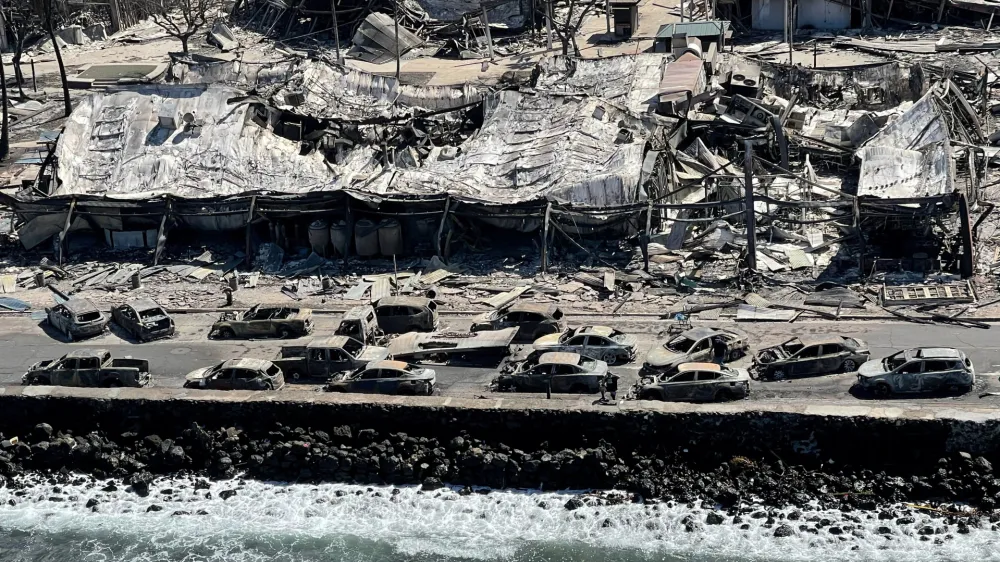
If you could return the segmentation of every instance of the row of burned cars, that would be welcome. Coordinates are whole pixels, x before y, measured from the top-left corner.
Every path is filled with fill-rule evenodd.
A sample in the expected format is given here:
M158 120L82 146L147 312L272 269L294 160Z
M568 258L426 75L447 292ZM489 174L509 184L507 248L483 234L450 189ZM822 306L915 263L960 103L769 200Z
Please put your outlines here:
M469 332L440 332L436 302L425 297L387 297L374 304L349 309L332 335L285 347L272 359L236 359L189 373L185 385L193 388L266 390L281 388L285 382L323 382L329 391L404 394L430 394L435 390L436 372L422 364L489 365L500 367L492 386L497 391L596 393L601 387L616 388L618 377L608 368L638 361L637 338L610 327L594 325L567 328L564 313L555 305L519 302L475 318ZM908 393L970 390L975 381L974 367L962 351L946 348L925 348L902 351L882 360L873 360L866 342L847 336L800 337L757 351L749 362L741 360L751 352L747 336L736 331L703 327L671 322L666 337L644 355L637 382L628 394L639 399L704 401L746 398L752 380L774 380L857 372L859 387L880 396ZM25 384L63 384L87 386L141 386L149 382L148 363L133 359L113 359L105 350L77 351L58 360L36 364L24 377ZM256 306L244 312L225 312L211 328L210 336L220 338L298 337L313 333L311 310L294 308ZM112 310L111 319L142 342L174 334L174 322L162 307L149 300L120 305ZM71 299L46 311L52 327L74 339L102 332L109 319L87 300ZM99 330L74 331L66 322L84 326L103 322Z

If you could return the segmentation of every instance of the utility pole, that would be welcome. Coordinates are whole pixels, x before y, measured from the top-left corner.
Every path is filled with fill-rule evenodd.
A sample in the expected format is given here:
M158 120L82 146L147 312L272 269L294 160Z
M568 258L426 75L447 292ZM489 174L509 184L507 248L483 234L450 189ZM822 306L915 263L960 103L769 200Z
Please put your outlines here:
M400 69L401 65L400 58L399 33L398 12L398 0L393 0L394 14L394 27L396 58L396 70L395 77L398 85L400 77Z
M336 57L337 63L342 65L343 61L341 54L339 40L339 29L336 4L336 0L331 0L331 6L332 24L334 37Z
M610 34L611 32L611 3L610 5L611 0L605 0L606 24L607 33Z
M753 186L753 173L752 169L753 161L753 150L752 141L744 140L745 153L744 168L745 176L744 180L745 186L745 222L747 230L747 255L746 264L749 269L753 270L757 270L756 257L756 233Z

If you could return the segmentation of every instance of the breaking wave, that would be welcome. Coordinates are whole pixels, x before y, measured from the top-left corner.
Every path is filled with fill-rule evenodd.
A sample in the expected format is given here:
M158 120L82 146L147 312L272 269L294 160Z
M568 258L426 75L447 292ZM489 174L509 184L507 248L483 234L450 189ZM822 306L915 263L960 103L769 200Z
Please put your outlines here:
M912 523L878 519L874 513L806 512L795 522L796 535L777 539L765 519L744 514L742 524L705 525L707 510L695 505L587 505L571 511L563 507L575 494L507 491L461 495L453 488L423 493L417 488L372 487L337 484L313 485L231 481L210 483L208 489L196 489L192 480L171 477L154 482L147 497L139 497L123 489L113 490L82 476L73 486L54 483L37 476L24 476L31 488L0 490L0 560L158 561L281 562L401 560L419 562L440 560L534 562L619 560L623 561L818 560L869 561L1000 560L1000 532L970 527L967 534L941 529L945 522L917 513ZM798 532L798 525L814 515L851 529L836 536L821 528L817 534ZM938 527L938 534L927 538L918 532L926 526ZM879 527L891 529L887 539Z

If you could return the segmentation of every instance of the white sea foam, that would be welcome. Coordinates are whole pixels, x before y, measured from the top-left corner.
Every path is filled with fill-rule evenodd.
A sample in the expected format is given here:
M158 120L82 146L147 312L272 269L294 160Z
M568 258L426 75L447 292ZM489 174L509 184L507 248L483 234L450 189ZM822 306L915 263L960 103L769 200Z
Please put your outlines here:
M830 560L861 561L1000 560L1000 533L974 528L962 536L952 525L943 544L922 541L916 531L925 525L940 527L945 523L918 514L914 524L900 526L857 512L863 522L854 524L862 536L833 536L824 529L817 535L797 531L803 520L787 522L796 530L795 537L775 538L763 520L744 516L748 531L732 524L704 525L707 511L697 507L629 504L584 507L571 511L562 507L574 494L506 491L460 496L454 489L420 493L417 488L372 487L334 484L316 485L228 481L212 483L209 490L194 490L190 480L157 480L145 499L124 490L103 493L98 487L37 483L19 497L11 488L0 489L0 528L7 537L26 531L37 537L74 537L76 552L87 554L87 560L209 560L213 561L442 559L495 560L599 560L612 551L616 560ZM687 515L702 523L697 531L687 533L683 521ZM843 513L814 511L803 513L841 521ZM891 540L877 534L881 525L893 529ZM85 505L92 497L100 502L95 513ZM238 494L224 501L219 494L234 488ZM146 512L153 505L162 506L162 511Z

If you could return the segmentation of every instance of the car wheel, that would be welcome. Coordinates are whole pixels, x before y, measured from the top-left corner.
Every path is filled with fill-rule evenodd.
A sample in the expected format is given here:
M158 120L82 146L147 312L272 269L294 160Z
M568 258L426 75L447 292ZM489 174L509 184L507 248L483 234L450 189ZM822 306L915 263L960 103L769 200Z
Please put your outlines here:
M290 329L286 327L284 327L279 330L279 337L282 339L289 339L292 337L292 333Z
M716 402L730 401L735 399L735 395L727 389L721 389L717 391L714 398Z
M568 392L572 394L585 394L589 392L587 386L579 383L571 385Z
M36 377L30 382L29 386L38 386L49 385L50 383L49 379L42 377Z
M298 371L294 371L290 373L289 372L290 377L293 382L299 382L303 378L302 374Z
M739 359L744 356L744 351L741 349L737 349L732 351L729 355L728 361L734 361Z
M274 386L272 382L269 381L264 383L263 388L266 391L272 391L274 390Z
M230 339L235 338L235 333L233 329L229 328L221 328L218 332L218 339Z
M604 353L603 360L609 365L617 365L619 360L619 356L617 352L612 351L608 351Z
M651 401L661 400L660 394L655 391L651 390L646 390L641 393L639 397L640 400L644 400Z
M883 398L889 398L892 394L892 390L890 386L886 383L877 383L874 388L874 393L876 397Z
M853 360L849 359L844 361L842 365L842 372L848 373L853 372L857 370L857 363Z
M785 372L781 369L774 369L770 374L768 378L773 381L779 381L785 379Z

